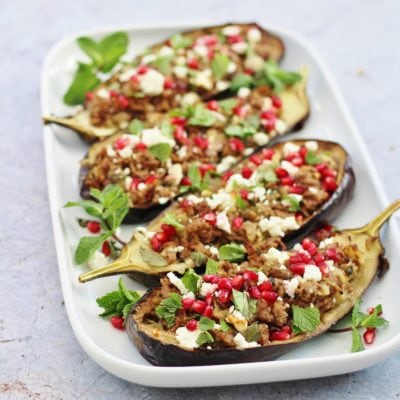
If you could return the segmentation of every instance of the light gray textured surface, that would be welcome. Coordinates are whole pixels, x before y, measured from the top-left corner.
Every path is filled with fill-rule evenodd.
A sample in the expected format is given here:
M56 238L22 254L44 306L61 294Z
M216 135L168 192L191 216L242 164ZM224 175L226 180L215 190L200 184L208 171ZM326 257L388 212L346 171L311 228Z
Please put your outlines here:
M205 20L210 17L226 20L251 20L259 16L299 33L312 43L329 65L367 144L390 199L400 198L400 136L398 132L400 125L400 53L398 44L400 37L400 3L396 0L369 0L325 2L317 1L193 1L74 1L58 2L47 0L3 2L0 15L1 86L0 107L1 134L0 179L0 243L2 276L0 282L0 399L166 399L198 399L209 398L228 399L295 398L302 399L319 398L392 399L400 397L400 353L395 354L385 362L361 372L341 376L303 381L225 388L176 390L148 388L126 383L102 370L85 354L76 341L67 319L60 289L46 190L39 101L39 73L44 56L52 46L66 35L88 29L126 24Z

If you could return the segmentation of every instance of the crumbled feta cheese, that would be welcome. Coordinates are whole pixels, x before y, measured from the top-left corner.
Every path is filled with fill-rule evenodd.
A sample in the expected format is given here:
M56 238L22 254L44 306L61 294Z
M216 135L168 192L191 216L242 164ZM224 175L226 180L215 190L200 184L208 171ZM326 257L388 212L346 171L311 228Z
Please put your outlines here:
M177 57L175 61L176 65L181 66L186 65L186 56L185 58L182 54L181 56Z
M129 167L125 167L127 168L123 168L125 169L122 171L125 176L126 176L130 175L131 171Z
M264 254L265 259L276 260L281 264L284 264L285 261L289 259L289 256L287 252L278 250L279 249L274 248L270 248L266 254Z
M123 158L130 158L133 153L132 148L128 146L125 146L123 149L119 150L118 149L118 154Z
M167 203L170 199L171 198L165 197L161 197L158 199L158 203L162 205Z
M196 204L201 203L204 199L202 197L198 197L192 194L187 197L187 199L188 201L194 204Z
M143 57L141 61L142 64L146 65L156 60L157 58L155 54L148 54L144 56Z
M259 221L259 226L263 232L269 231L268 232L271 237L276 237L278 236L283 237L286 231L298 229L299 227L296 221L294 216L282 218L274 216L268 218L264 218Z
M165 79L163 75L159 72L150 68L144 75L141 75L140 83L140 87L143 92L147 95L153 96L154 95L158 95L162 93L164 88L164 83Z
M244 54L246 51L248 46L246 42L242 41L244 42L240 42L234 43L231 45L231 49L235 52L239 54Z
M224 191L213 194L211 198L206 198L206 201L208 205L209 205L211 209L214 209L221 205L225 208L231 206L233 202L232 196L225 192Z
M253 341L251 342L247 342L243 335L241 333L237 333L234 338L233 340L234 340L237 349L246 349L251 348L258 347L260 346L257 342Z
M221 33L226 36L232 36L239 35L240 33L240 29L238 26L230 25L232 26L227 26L222 29Z
M283 281L285 289L285 291L288 295L289 297L293 298L295 294L295 292L300 282L300 278L296 277L293 277L290 281L288 280Z
M287 123L280 119L277 119L275 123L275 130L280 134L282 134L286 132L287 130Z
M291 163L291 162L284 160L281 163L281 167L285 169L289 174L289 175L294 176L298 173L299 170L300 169Z
M133 177L127 176L124 181L125 188L128 192L130 190L132 183L133 179L131 178Z
M251 91L248 87L243 87L239 89L237 96L242 99L244 99L248 97L250 95Z
M213 255L218 255L219 253L218 248L214 246L210 246L209 249L210 253Z
M191 298L195 299L196 298L195 294L191 291L188 292L182 296L182 299Z
M312 187L308 187L308 190L313 194L317 194L319 192L318 188Z
M114 157L116 156L116 152L115 151L111 145L107 145L106 150L107 155L110 157Z
M197 342L198 338L201 333L201 329L197 329L193 331L188 330L186 327L181 327L176 330L176 338L179 344L183 347L189 349L197 348L200 346Z
M269 137L266 133L262 132L257 132L253 137L254 142L259 146L263 146L267 144L269 141Z
M182 146L181 149L180 147L176 153L181 160L185 158L187 154L187 148L186 146Z
M199 56L204 58L205 57L208 55L208 50L207 46L203 45L195 45L193 49L196 55L197 54Z
M223 81L224 80L220 81L217 81L216 85L216 89L219 91L223 91L229 88L230 84L228 81Z
M283 152L284 156L288 156L286 155L297 152L300 150L300 146L292 142L286 142L283 147Z
M95 253L91 256L87 262L88 267L91 269L96 269L104 266L108 264L109 260L108 259L103 253L99 251L95 251Z
M257 273L258 277L257 285L259 285L269 280L267 276L266 276L264 272L260 271Z
M230 62L227 67L227 73L232 74L236 71L237 67L236 63Z
M322 249L328 246L329 245L334 243L334 241L332 237L330 238L328 238L320 242L319 247L321 249Z
M322 278L322 274L320 270L317 266L313 265L306 265L305 267L305 271L303 277L305 280L309 280L320 281Z
M263 58L255 54L246 58L244 64L246 66L244 67L257 72L263 69L262 68L264 67L264 62Z
M213 86L212 79L212 74L211 69L206 68L202 71L198 72L196 76L195 75L194 80L193 82L196 86L204 88L207 90L211 90Z
M130 78L136 74L136 70L131 68L121 73L118 78L120 82L126 82L130 80Z
M183 96L181 101L182 105L186 106L190 106L195 104L199 102L200 101L200 97L195 93L193 92L189 92Z
M263 100L262 106L262 110L265 111L267 111L271 109L273 105L272 100L270 97L265 97Z
M218 284L215 284L204 282L201 285L200 290L199 292L201 296L205 297L207 294L212 293L218 288Z
M178 185L181 181L183 177L182 165L180 164L172 164L168 169L168 175L174 185Z
M228 218L226 214L226 211L217 214L216 225L218 228L228 233L231 233L231 226Z
M234 190L236 186L241 186L248 187L253 185L253 182L249 179L244 178L241 174L233 174L229 179L227 183L225 191L230 192Z
M313 151L317 151L318 149L318 143L315 141L307 141L306 143L305 141L305 146L308 150Z
M162 46L162 47L158 53L160 56L164 57L168 57L174 55L174 52L172 48L168 46Z
M140 192L141 191L146 189L146 184L142 182L138 184L137 188Z
M166 143L170 145L172 147L176 144L175 140L167 136L162 134L159 128L155 127L156 128L146 129L142 130L141 135L141 141L148 146L151 146L160 143Z
M247 37L249 41L249 42L254 43L258 42L261 40L262 34L261 36L261 31L257 28L250 28L247 33Z
M222 173L228 170L232 165L236 163L237 159L236 157L230 156L225 156L217 166L217 171L218 173Z
M247 156L253 153L254 149L255 148L246 148L244 151L244 155Z
M176 276L173 272L169 272L167 275L167 276L171 283L172 284L183 294L189 293L188 292L188 290L183 283L181 279Z
M173 70L174 75L178 78L185 78L187 75L188 70L187 67L178 65L174 67Z
M99 89L96 93L97 96L103 99L109 99L110 97L110 93L107 89L103 88Z
M263 187L258 186L253 189L253 191L254 197L260 200L260 201L264 201L266 196L266 189Z

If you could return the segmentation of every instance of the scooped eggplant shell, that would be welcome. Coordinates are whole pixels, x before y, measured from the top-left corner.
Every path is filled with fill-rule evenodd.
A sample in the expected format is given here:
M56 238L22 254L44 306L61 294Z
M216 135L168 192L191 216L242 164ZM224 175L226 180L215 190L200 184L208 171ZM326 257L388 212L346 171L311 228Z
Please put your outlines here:
M143 252L155 253L150 249L148 241L141 233L135 233L131 240L122 250L121 256L114 262L101 268L82 274L79 279L84 282L101 277L124 273L128 273L135 279L149 286L154 286L158 284L160 277L171 271L182 274L187 269L191 267L183 262L170 264L160 259L155 259L155 265L151 265L143 260ZM306 235L321 224L336 217L340 213L352 196L355 183L355 179L349 156L342 146L336 143L327 141L317 141L319 149L325 152L329 152L330 156L335 159L338 166L337 175L337 188L325 202L299 224L298 229L289 232L281 239L285 242L289 243ZM174 203L145 227L149 231L159 232L164 216L168 213L179 212L179 203ZM235 167L235 171L241 171L242 165L248 161L246 160ZM302 140L289 142L302 146L306 141ZM283 147L285 143L279 143L275 148Z
M126 320L127 333L133 343L138 349L144 358L154 365L165 366L181 366L223 364L268 361L274 360L285 354L307 341L325 332L349 312L373 281L382 264L384 249L379 238L380 228L393 212L400 208L400 201L397 201L381 213L378 217L362 228L338 232L334 237L336 242L343 245L358 246L354 257L359 257L360 268L351 285L352 289L334 308L327 312L321 314L321 321L318 327L310 333L300 333L284 341L273 341L266 345L243 350L233 348L215 349L199 348L190 350L179 346L175 336L156 323L145 322L146 316L152 312L162 296L160 288L152 289L136 304Z

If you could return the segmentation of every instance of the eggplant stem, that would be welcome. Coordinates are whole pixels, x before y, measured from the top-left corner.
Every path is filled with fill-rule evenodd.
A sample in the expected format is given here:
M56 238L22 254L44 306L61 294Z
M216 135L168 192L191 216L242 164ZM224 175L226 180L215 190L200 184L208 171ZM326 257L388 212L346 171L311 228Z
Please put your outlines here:
M124 258L119 258L115 261L100 268L95 269L82 274L79 277L79 282L84 283L97 278L102 277L110 276L127 272L131 272L132 268L127 259L127 257L122 257Z
M400 200L396 200L390 205L386 208L378 215L371 221L362 227L360 228L349 230L349 232L356 233L365 233L372 236L377 236L380 230L386 221L391 217L393 213L400 209Z

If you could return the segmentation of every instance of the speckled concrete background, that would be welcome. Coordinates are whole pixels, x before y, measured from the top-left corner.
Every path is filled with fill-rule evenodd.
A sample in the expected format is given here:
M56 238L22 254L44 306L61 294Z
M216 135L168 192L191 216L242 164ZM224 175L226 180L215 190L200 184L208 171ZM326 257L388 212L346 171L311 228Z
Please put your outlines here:
M58 2L47 0L2 0L0 15L0 47L1 51L0 74L0 155L0 222L1 277L0 282L0 399L174 399L262 399L266 398L329 399L343 398L362 399L392 399L400 397L400 353L396 353L384 363L354 374L304 381L224 388L178 390L147 388L127 383L109 374L96 365L82 350L75 339L67 319L60 290L46 189L39 101L39 76L42 61L49 48L65 36L83 30L119 24L149 23L204 19L211 16L223 20L253 19L259 16L297 32L307 38L327 61L367 144L390 199L400 198L400 134L400 77L400 3L396 0L342 0L333 2L311 1L255 1L249 0L193 1L137 1L115 0L111 2L91 0Z

